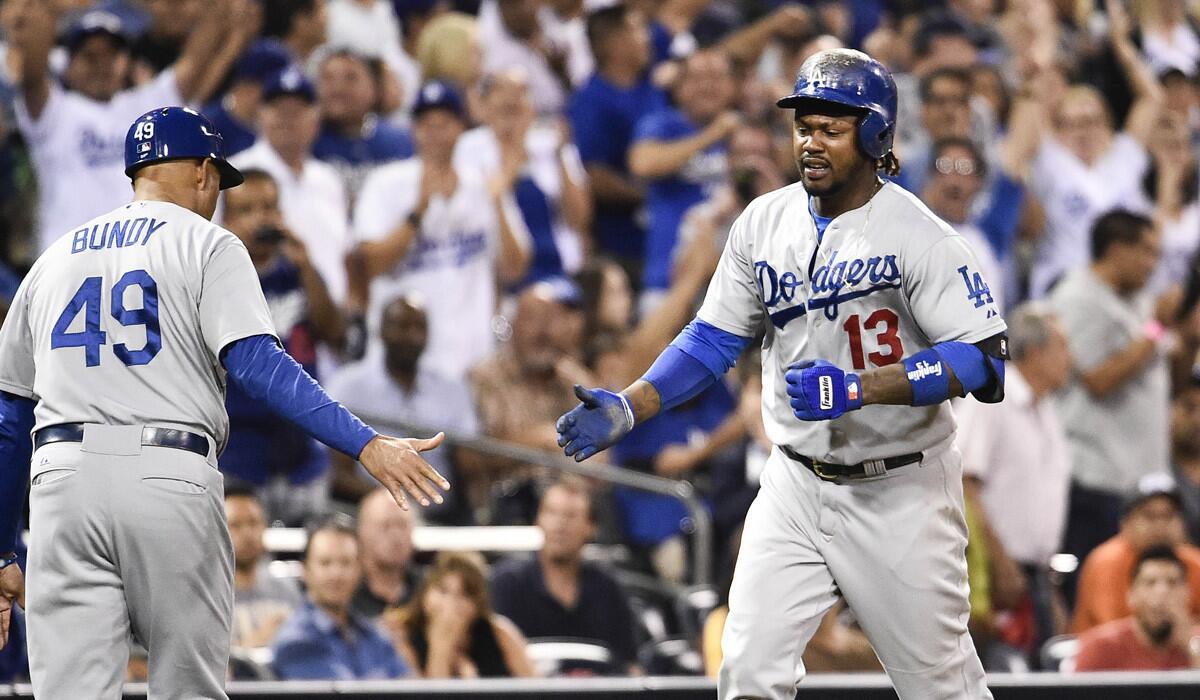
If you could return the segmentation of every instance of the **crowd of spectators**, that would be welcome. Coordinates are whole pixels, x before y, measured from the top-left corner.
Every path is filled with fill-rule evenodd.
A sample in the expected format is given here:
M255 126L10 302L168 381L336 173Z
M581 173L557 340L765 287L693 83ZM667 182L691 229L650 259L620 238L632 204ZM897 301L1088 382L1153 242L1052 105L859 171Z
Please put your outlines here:
M655 628L633 581L679 592L692 573L693 521L674 498L558 477L541 462L489 451L488 439L549 454L557 449L553 421L576 403L572 384L623 389L691 319L735 218L751 199L796 180L789 112L774 108L805 58L826 47L859 47L891 68L899 91L895 178L971 244L1009 326L1007 400L996 405L956 402L968 521L973 637L989 670L1054 667L1040 651L1060 634L1080 635L1076 670L1200 666L1200 269L1200 7L1182 0L754 0L2 0L0 13L0 315L37 253L72 226L125 203L131 194L121 161L126 128L140 113L165 104L189 104L213 119L247 182L225 194L216 218L247 245L285 349L351 409L389 433L445 429L453 439L429 457L454 485L446 502L417 514L401 511L361 468L230 390L231 437L220 459L235 555L235 643L279 678L518 677L541 673L533 649L539 638L581 637L605 649L605 656L561 673L654 673L641 649ZM717 581L729 579L740 527L770 445L763 436L757 356L751 351L722 383L635 430L606 457L618 466L693 483L711 508ZM490 562L473 553L415 551L416 517L428 526L537 525L545 542L531 557ZM878 669L852 609L834 607L804 657L810 671ZM715 674L725 610L721 594L697 621L672 620L703 659L691 668ZM301 570L273 567L262 536L269 525L308 527ZM0 654L0 679L23 676L20 639ZM595 541L620 546L619 572L586 556Z

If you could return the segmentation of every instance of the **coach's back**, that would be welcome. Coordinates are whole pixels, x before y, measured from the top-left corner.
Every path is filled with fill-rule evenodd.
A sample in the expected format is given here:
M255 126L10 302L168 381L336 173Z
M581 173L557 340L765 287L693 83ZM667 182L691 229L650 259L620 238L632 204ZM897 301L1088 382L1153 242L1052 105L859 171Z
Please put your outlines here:
M7 322L16 325L0 340L0 388L25 396L31 386L37 400L36 429L61 423L148 424L189 429L212 436L220 446L225 443L228 422L224 408L224 373L218 355L228 343L272 328L262 291L245 247L234 235L187 209L164 201L136 201L90 221L56 240L35 263L13 302ZM34 347L32 356L16 347Z

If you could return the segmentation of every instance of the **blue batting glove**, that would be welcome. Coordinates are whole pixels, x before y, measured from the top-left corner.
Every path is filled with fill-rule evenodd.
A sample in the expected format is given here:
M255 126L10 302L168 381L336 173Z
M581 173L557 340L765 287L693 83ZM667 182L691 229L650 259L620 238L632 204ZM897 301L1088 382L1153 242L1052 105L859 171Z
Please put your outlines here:
M810 360L793 363L786 371L787 392L793 412L798 419L806 421L832 420L848 412L863 407L861 381L857 374L844 371L824 360Z
M582 403L558 419L556 426L559 446L563 447L566 456L573 456L577 462L588 458L616 443L634 427L634 416L628 400L624 395L598 388L590 389L575 384L574 393Z

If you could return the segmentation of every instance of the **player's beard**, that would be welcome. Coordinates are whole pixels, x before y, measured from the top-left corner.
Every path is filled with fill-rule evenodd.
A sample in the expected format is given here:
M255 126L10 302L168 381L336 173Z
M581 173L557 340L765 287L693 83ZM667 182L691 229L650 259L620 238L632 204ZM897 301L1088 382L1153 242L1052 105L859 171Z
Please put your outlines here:
M1154 646L1161 646L1171 637L1173 630L1173 624L1170 620L1153 625L1143 625L1143 630Z
M835 195L843 189L847 183L845 179L840 179L833 177L832 170L829 176L817 182L813 182L803 174L803 168L801 168L801 184L809 195L815 197L826 197Z

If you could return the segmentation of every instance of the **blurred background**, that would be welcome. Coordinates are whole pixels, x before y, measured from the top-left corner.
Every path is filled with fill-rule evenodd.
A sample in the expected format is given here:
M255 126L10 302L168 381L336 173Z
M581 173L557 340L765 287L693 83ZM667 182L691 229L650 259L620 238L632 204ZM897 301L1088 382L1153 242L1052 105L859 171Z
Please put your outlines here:
M956 402L968 508L972 635L989 672L1159 671L1200 666L1200 387L1194 367L1200 342L1200 3L1177 0L812 0L458 0L2 0L0 13L0 316L32 260L56 237L131 197L122 161L126 127L147 109L187 103L214 120L247 183L225 193L216 219L246 242L286 349L340 400L381 431L451 437L431 458L454 486L445 505L405 514L354 464L230 389L231 441L220 460L237 563L233 680L715 675L739 530L770 447L762 432L759 359L751 350L721 384L638 429L593 466L559 458L553 421L575 404L572 384L621 389L637 377L694 314L735 218L752 198L795 181L790 111L775 109L805 58L827 47L859 47L891 68L900 92L896 180L970 241L1011 329L1007 400L1000 405ZM809 673L881 671L851 608L831 609L803 657ZM19 624L0 658L0 682L22 682L28 674ZM128 679L145 679L145 651L134 648Z

